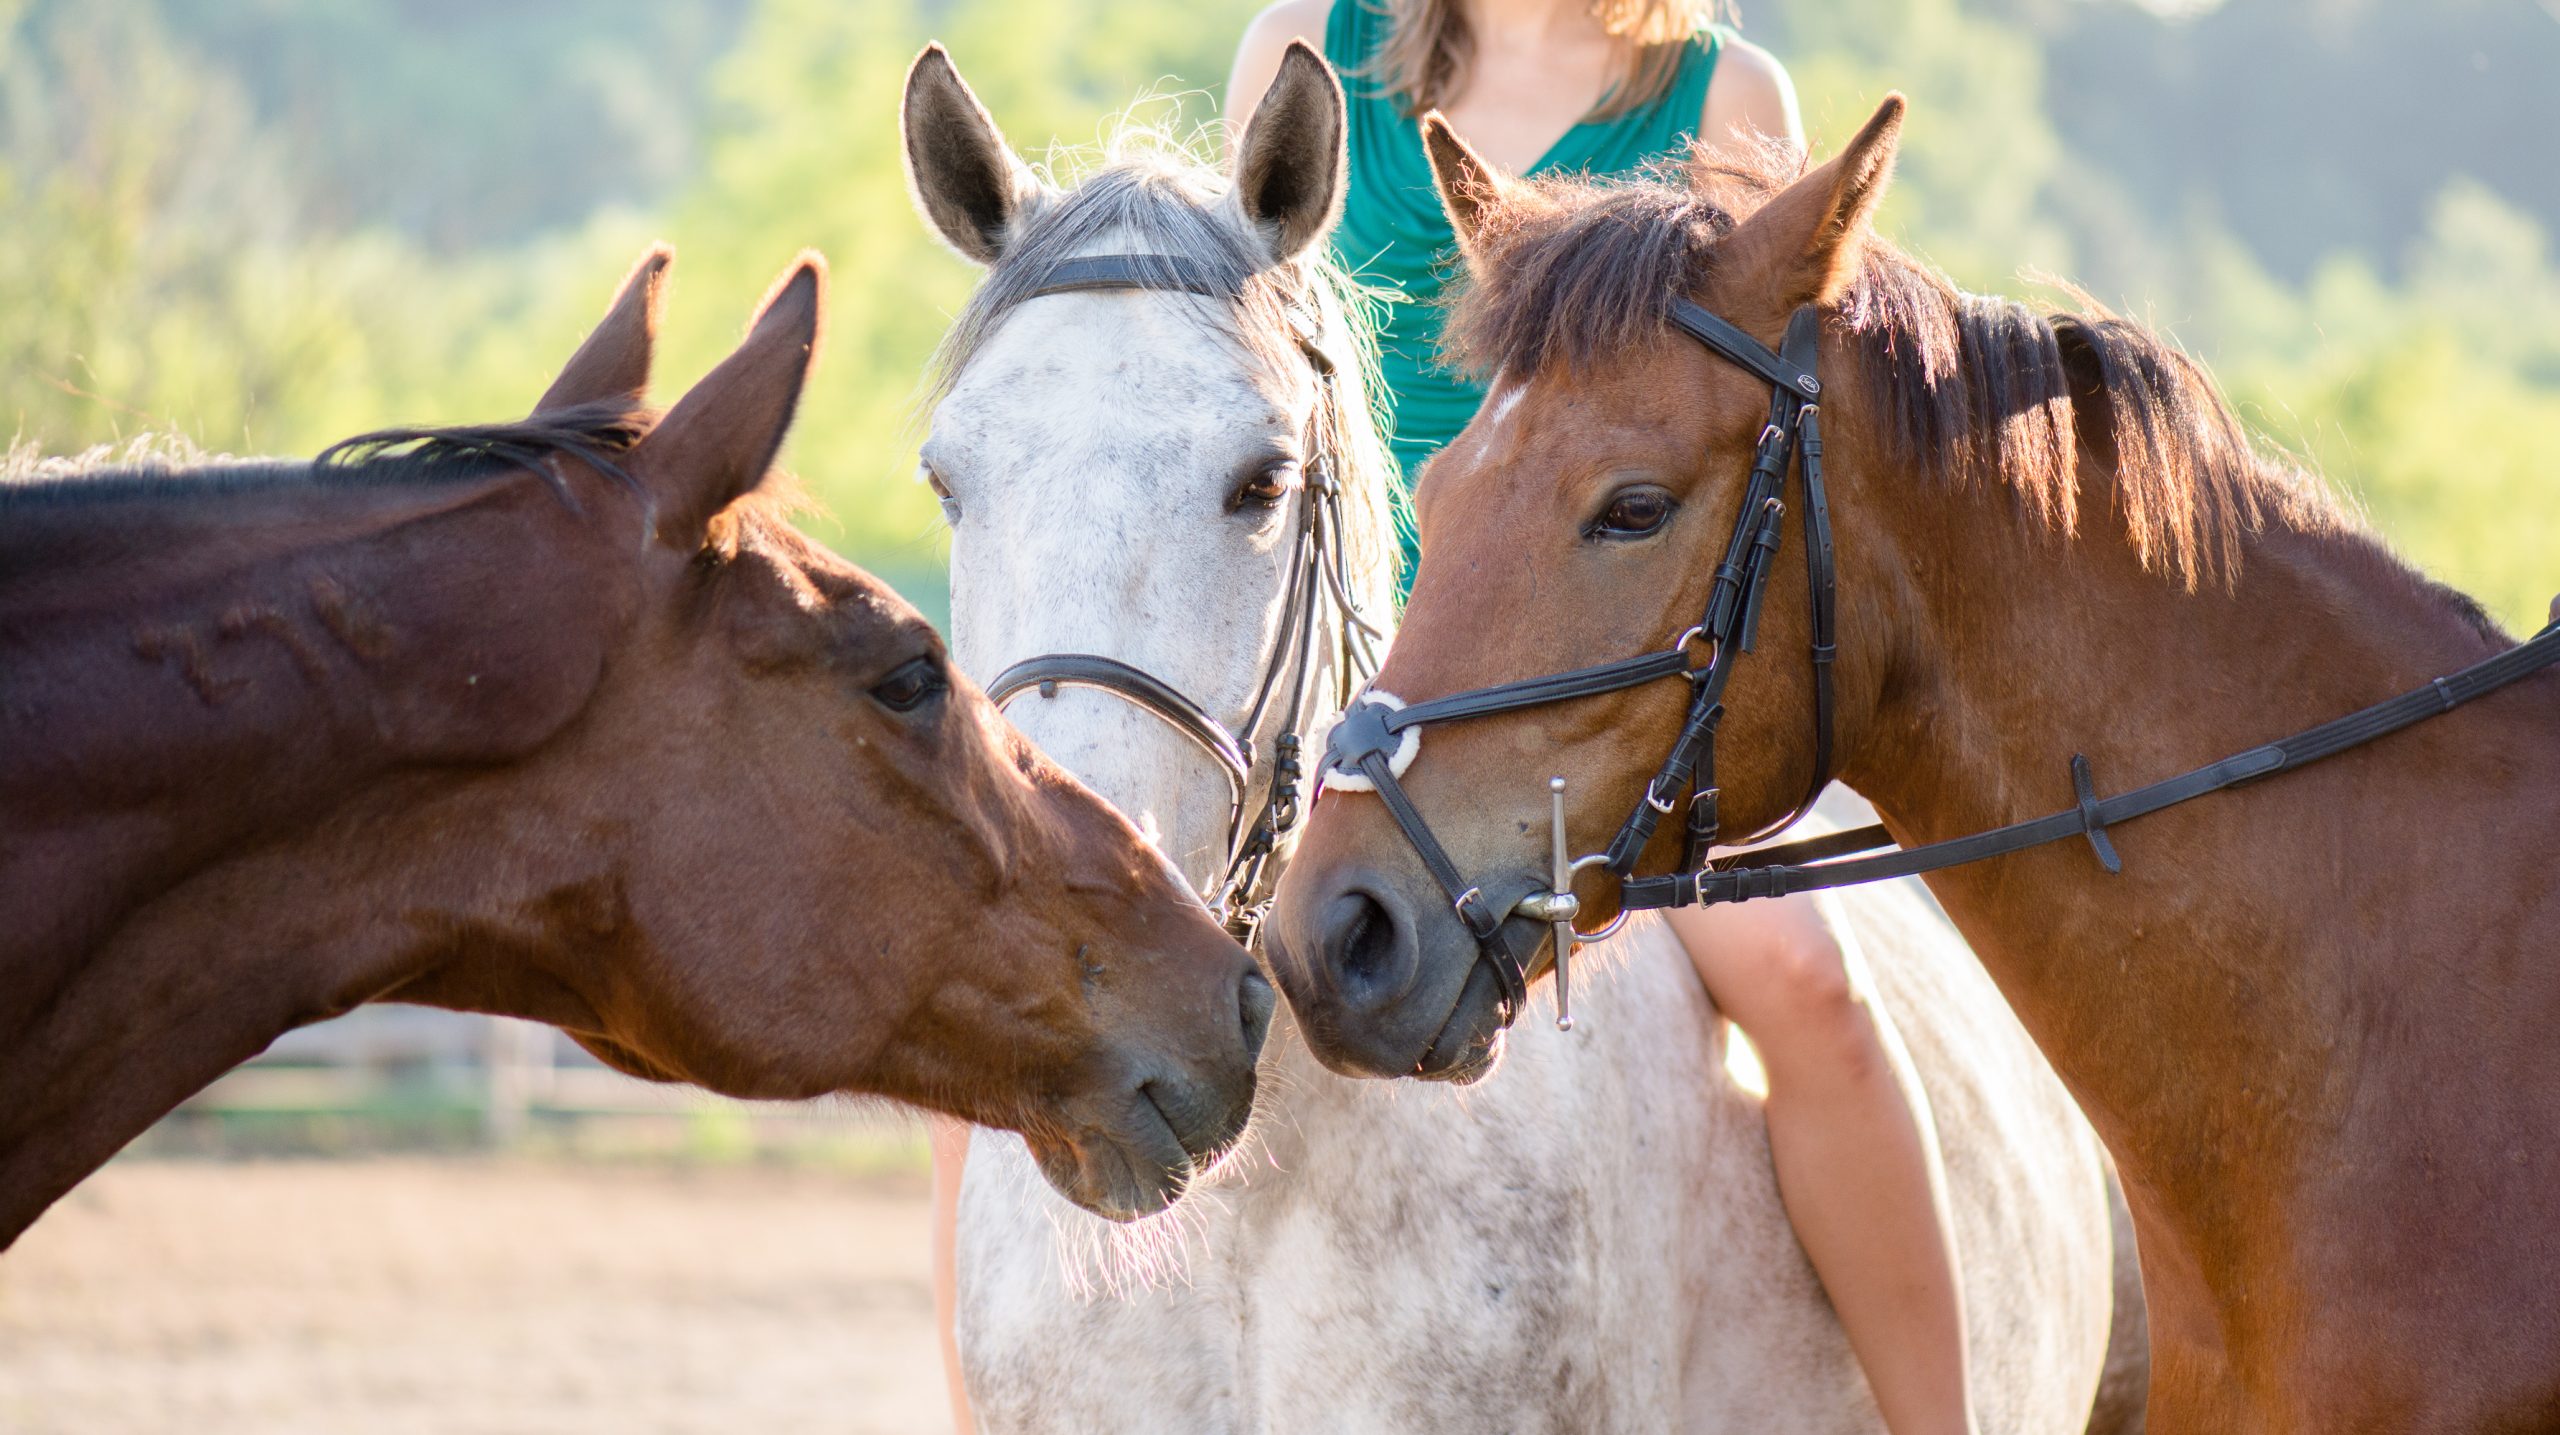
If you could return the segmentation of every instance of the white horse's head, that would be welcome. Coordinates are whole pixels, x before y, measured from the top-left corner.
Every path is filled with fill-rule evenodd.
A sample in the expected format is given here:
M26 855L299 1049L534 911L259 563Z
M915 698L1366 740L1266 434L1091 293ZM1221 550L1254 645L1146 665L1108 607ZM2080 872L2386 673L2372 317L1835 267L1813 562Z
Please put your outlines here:
M1344 107L1340 86L1319 56L1296 45L1237 145L1233 179L1168 147L1112 159L1071 189L1049 186L1014 153L938 46L909 73L903 114L907 164L919 207L931 226L989 276L944 343L924 463L952 525L952 622L957 658L983 684L1027 657L1093 653L1151 674L1251 742L1253 804L1270 788L1275 737L1289 725L1320 730L1339 702L1340 613L1319 610L1308 712L1288 713L1292 674L1253 717L1269 665L1296 652L1296 626L1284 622L1319 455L1339 486L1344 579L1360 612L1382 625L1393 601L1388 469L1363 380L1368 349L1353 291L1323 257L1344 189ZM1219 875L1229 837L1230 789L1218 766L1167 724L1114 693L1063 685L1020 692L1008 713L1042 748L1131 815L1199 887ZM1128 254L1160 259L1212 293L1149 284L1052 291L1061 263ZM1308 351L1309 337L1338 356L1330 393ZM1304 755L1310 796L1316 751Z

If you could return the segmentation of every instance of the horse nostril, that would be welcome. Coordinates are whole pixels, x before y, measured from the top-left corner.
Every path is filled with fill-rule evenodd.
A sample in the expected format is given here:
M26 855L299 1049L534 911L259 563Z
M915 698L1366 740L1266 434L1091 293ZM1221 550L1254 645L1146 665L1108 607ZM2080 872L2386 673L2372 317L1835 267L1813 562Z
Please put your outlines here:
M1257 1060L1267 1035L1276 1004L1276 995L1270 982L1258 971L1249 970L1242 979L1239 992L1239 1004L1247 1061Z
M1371 894L1355 891L1338 898L1332 908L1327 954L1340 995L1348 1004L1370 1008L1401 997L1412 963L1394 914Z

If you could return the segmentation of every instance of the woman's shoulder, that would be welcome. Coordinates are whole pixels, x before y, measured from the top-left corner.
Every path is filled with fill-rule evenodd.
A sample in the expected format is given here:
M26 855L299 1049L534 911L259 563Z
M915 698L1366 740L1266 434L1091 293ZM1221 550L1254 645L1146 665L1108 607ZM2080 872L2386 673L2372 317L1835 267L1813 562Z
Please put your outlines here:
M1260 11L1247 25L1238 45L1225 107L1228 114L1240 119L1260 98L1276 76L1290 41L1304 39L1321 52L1326 51L1327 30L1334 0L1277 0Z
M1802 127L1794 85L1786 69L1769 51L1727 30L1715 31L1716 59L1704 103L1699 132L1712 146L1755 135L1792 139L1802 145Z
M1257 13L1247 26L1239 49L1267 51L1274 66L1290 40L1302 38L1321 49L1334 6L1333 0L1275 0Z

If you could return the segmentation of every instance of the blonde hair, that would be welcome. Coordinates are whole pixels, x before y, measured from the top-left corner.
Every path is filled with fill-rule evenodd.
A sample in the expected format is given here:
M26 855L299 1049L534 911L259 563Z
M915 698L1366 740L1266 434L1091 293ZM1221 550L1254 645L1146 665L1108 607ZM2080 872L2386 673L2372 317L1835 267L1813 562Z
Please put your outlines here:
M1361 70L1364 77L1378 82L1410 115L1447 104L1465 87L1475 43L1463 0L1348 0L1376 6L1388 17L1388 36ZM1626 44L1626 57L1618 75L1584 119L1602 122L1654 101L1666 91L1677 70L1685 44L1702 28L1731 16L1727 0L1589 0L1589 10L1608 34Z

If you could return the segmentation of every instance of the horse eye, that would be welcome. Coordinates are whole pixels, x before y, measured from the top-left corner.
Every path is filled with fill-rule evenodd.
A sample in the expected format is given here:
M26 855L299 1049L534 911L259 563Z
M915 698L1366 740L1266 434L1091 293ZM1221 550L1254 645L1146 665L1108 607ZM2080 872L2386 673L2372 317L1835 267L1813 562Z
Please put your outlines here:
M1627 489L1617 495L1592 529L1594 535L1612 538L1636 538L1650 535L1663 527L1677 506L1669 494L1660 489L1647 486Z
M1277 505L1297 486L1298 466L1293 462L1279 462L1256 470L1235 490L1230 503L1231 508L1259 507L1268 508Z
M901 665L870 689L871 695L885 706L896 712L911 712L947 689L947 683L939 664L932 657L919 657Z
M920 463L919 473L936 497L947 524L956 525L961 519L961 506L939 474L930 463Z

